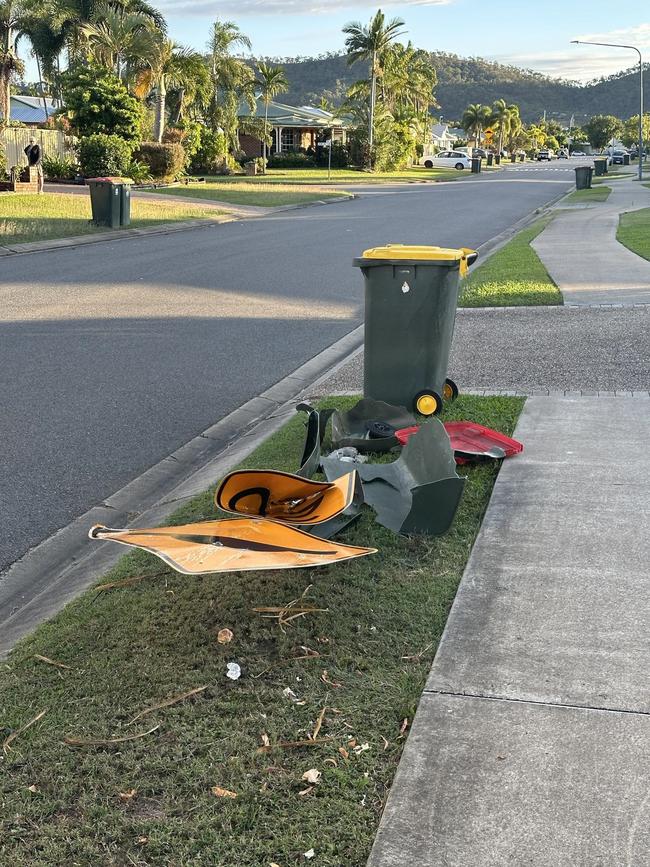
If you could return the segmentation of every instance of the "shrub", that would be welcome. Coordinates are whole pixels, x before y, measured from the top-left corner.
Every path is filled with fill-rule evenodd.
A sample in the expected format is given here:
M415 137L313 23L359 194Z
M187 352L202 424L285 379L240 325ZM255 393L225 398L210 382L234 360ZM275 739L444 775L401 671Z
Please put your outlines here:
M190 167L192 171L211 174L222 173L233 166L228 161L228 152L226 138L223 132L216 132L206 127L200 127L198 145L194 142L196 149L191 159Z
M73 128L80 137L87 137L96 134L105 134L114 135L135 143L140 136L143 111L139 102L130 95L123 82L110 71L89 66L77 66L62 74L61 79L63 100Z
M7 175L7 161L5 152L4 147L0 144L0 180L4 179Z
M340 142L334 142L332 146L332 159L331 164L333 168L347 168L350 164L350 154L348 148ZM322 167L328 165L329 155L329 147L320 147L317 149L316 164Z
M126 171L126 175L130 178L137 184L142 184L150 182L152 178L149 168L147 164L137 160L132 160L129 164Z
M125 175L132 158L132 146L122 138L116 135L95 134L81 139L78 147L81 172L85 177L120 175Z
M56 155L44 156L42 161L44 174L47 179L73 179L78 171L78 165L74 160Z
M287 152L289 153L275 154L269 157L267 163L269 168L307 168L316 166L313 158L302 152Z
M147 165L152 176L166 181L173 180L185 172L186 156L183 146L179 143L142 142L139 146L134 155L137 160L141 161Z

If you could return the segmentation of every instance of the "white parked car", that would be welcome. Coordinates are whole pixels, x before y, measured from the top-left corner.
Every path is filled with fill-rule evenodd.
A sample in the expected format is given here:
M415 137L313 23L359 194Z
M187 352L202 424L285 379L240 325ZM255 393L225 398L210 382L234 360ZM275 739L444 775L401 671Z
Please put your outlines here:
M440 167L454 168L458 170L471 168L471 159L467 154L460 151L443 151L434 156L432 155L426 155L420 158L419 164L427 168Z

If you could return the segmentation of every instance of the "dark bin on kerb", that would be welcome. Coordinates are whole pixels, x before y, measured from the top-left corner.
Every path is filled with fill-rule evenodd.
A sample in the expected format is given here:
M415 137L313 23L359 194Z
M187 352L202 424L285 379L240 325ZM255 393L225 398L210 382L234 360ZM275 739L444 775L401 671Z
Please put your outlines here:
M114 181L118 179L108 177L85 179L90 190L92 221L95 225L116 228L120 228L121 208L121 194L119 185Z
M525 154L520 154L519 156L519 160L520 162L524 162L525 160Z
M500 154L496 154L495 157L495 163L496 165L500 165L501 160L501 156Z
M575 168L576 182L576 190L586 189L590 189L592 185L593 168L590 166L580 166Z
M594 167L596 176L601 176L607 173L607 158L599 158L594 160Z
M482 168L482 159L479 155L479 157L472 157L471 162L471 173L480 173Z
M447 378L448 359L452 340L461 278L479 255L473 250L420 246L390 245L366 250L361 257L354 260L354 266L361 268L365 281L364 396L416 411L425 416L438 414L445 400L453 400L459 392L453 381Z
M487 156L487 161L486 163L489 168L493 165L494 156L492 153L488 153Z
M127 178L122 180L124 181L120 186L120 226L125 227L130 225L131 203L131 194L130 183Z
M630 155L631 154L627 153L623 155L623 165L625 166L630 165Z
M512 164L516 162L516 154L511 154L510 160Z

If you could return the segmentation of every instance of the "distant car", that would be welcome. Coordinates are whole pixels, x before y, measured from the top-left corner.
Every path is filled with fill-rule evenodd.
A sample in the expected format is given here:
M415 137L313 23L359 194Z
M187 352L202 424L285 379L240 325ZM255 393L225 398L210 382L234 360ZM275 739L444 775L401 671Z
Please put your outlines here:
M586 156L586 153L581 151L573 151L571 155L577 157L582 157Z
M611 154L611 160L612 164L624 164L624 156L629 155L627 151L618 149L614 149Z
M549 149L543 149L538 152L537 157L537 161L551 161L554 157L554 152Z
M479 148L473 148L472 153L473 157L480 157L486 160L488 153L485 149Z
M419 164L427 168L440 167L454 168L460 170L471 168L471 158L465 153L458 151L443 151L434 156L430 155L426 155L420 158Z

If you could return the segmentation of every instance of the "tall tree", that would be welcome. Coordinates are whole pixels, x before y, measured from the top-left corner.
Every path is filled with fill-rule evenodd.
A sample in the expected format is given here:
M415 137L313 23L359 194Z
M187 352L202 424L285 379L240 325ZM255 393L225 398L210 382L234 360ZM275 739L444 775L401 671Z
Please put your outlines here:
M24 67L16 52L16 41L21 30L27 11L24 3L20 0L0 0L0 115L1 113L0 124L7 124L10 119L10 94L11 82L13 78L23 73Z
M490 107L479 104L470 104L463 113L461 121L462 128L475 139L475 146L479 148L483 130L489 122L491 115Z
M211 80L211 96L208 114L210 124L214 130L221 129L225 134L229 151L238 150L238 123L239 106L242 100L246 101L253 112L255 104L255 79L253 71L243 60L233 55L232 51L237 47L251 49L251 41L234 22L216 20L212 26L208 43L208 62Z
M120 78L125 78L129 70L138 65L141 59L151 53L157 41L157 32L150 18L140 12L129 12L122 9L117 10L109 5L98 9L91 22L81 25L80 32L87 42L89 58L97 64L111 70Z
M267 142L268 134L268 111L270 103L274 97L289 90L289 84L282 68L278 66L272 66L266 63L262 62L258 66L258 76L256 83L265 107L264 124L263 153L263 174L266 173Z
M166 123L166 101L168 88L177 88L183 92L192 87L193 82L203 64L201 56L195 50L178 45L162 36L153 40L148 52L144 58L147 67L138 74L134 91L137 97L144 98L154 89L156 94L154 129L154 139L161 143ZM178 113L182 114L183 97L181 93Z
M379 9L368 25L364 25L359 22L351 22L342 29L347 38L345 44L348 54L348 64L351 65L359 61L370 61L370 89L368 130L369 150L368 159L370 168L372 168L372 155L374 140L374 119L376 99L377 81L382 71L388 48L403 32L404 21L398 18L391 19L387 24L383 12Z

